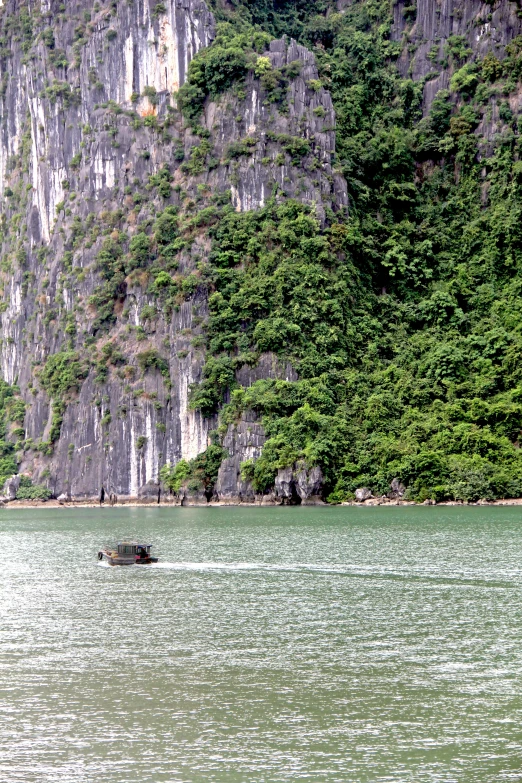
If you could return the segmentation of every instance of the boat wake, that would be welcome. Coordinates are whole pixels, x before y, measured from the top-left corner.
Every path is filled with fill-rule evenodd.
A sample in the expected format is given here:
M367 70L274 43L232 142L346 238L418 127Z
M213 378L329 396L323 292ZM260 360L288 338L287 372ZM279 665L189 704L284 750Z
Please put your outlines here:
M350 575L356 573L356 568L346 564L338 565L329 565L306 563L286 563L277 564L257 562L220 562L216 561L208 562L158 562L147 567L156 570L156 569L184 571L241 572L313 572L330 574L345 574Z
M290 571L301 570L307 567L305 564L272 564L249 562L230 563L212 561L214 562L160 562L149 566L155 569L182 570L187 571Z
M511 588L516 585L509 579L502 578L503 575L462 573L439 573L421 569L407 569L403 571L379 566L366 566L343 564L289 563L235 562L203 561L199 562L181 561L179 562L161 562L148 564L132 571L146 572L153 571L170 571L200 573L256 573L283 573L328 575L360 579L410 580L429 583L438 583L441 587L455 585L466 587ZM98 566L106 568L114 568L105 561L98 561Z
M160 562L147 566L147 569L195 572L229 572L290 573L334 575L365 579L415 580L450 585L458 584L462 586L508 588L514 586L512 582L501 575L469 573L444 573L422 569L389 569L384 566L364 566L352 564L286 563L238 562L234 563L228 562Z

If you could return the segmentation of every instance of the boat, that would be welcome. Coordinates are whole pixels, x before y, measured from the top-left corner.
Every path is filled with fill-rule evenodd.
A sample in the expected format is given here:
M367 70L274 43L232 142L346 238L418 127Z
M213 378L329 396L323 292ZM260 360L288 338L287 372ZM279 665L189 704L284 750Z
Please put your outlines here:
M105 560L111 565L134 565L149 564L158 562L158 558L151 556L151 544L144 544L134 541L124 541L117 543L116 549L100 549L98 553L98 559L101 561Z

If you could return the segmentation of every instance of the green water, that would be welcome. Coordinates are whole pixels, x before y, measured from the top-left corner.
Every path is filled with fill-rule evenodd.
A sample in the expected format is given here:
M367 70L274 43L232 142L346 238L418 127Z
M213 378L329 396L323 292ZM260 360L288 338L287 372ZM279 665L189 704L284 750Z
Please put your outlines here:
M0 780L7 783L160 782L383 781L397 783L522 781L522 508L468 508L108 509L0 510L1 581L0 591ZM97 564L97 548L126 536L145 537L162 561L153 567L110 568Z

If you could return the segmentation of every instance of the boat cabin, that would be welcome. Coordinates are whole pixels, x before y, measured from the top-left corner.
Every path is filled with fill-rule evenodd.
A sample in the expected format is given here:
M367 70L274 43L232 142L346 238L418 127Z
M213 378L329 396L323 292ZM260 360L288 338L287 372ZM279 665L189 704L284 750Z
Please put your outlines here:
M135 556L142 558L150 557L151 545L142 544L137 542L118 542L117 547L117 554L124 557Z
M97 559L106 561L111 565L131 565L133 564L144 565L158 562L158 558L151 556L151 545L133 541L118 542L115 550L106 548L99 550Z

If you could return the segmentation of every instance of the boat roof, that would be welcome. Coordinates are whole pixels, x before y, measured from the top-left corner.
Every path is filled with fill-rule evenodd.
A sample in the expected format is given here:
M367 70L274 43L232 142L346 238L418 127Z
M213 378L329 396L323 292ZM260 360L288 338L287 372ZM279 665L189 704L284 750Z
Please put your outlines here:
M117 545L129 545L145 547L150 547L153 545L149 544L146 544L141 542L135 541L130 541L126 540L124 541L119 541L118 540Z

